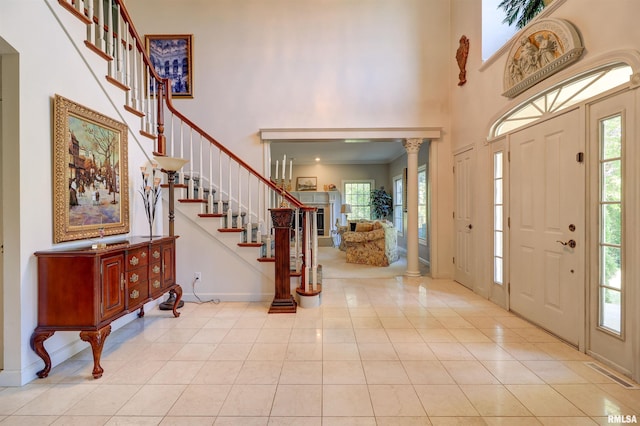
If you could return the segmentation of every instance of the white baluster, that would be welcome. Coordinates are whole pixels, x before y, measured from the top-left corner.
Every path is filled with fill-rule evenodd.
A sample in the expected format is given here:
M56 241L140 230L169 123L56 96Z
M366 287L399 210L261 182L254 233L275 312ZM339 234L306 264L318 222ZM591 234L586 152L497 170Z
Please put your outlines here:
M167 155L175 156L174 135L174 114L172 111L170 114L169 128L170 130L168 141Z
M107 1L108 14L107 19L107 38L106 42L107 54L113 58L109 61L108 68L108 74L111 78L115 76L116 60L117 56L116 51L118 45L117 40L114 44L114 37L117 32L118 31L114 31L113 24L113 13L112 0Z
M266 240L266 257L268 258L272 257L271 246L271 234L269 229Z
M194 177L193 158L193 128L190 127L189 150L190 172L188 188L188 194L187 198L192 199L194 198L194 181L195 175Z
M124 36L123 57L123 84L131 89L130 76L131 69L130 71L131 64L129 48L130 41L129 26L127 21L123 21L124 30L123 31ZM131 90L128 90L125 93L125 97L126 99L125 104L131 108Z
M198 197L200 199L204 199L203 184L203 180L204 175L203 170L203 141L202 134L200 134L199 143L200 144L199 149L199 157L200 155L199 164L199 176Z
M151 68L146 66L150 81L153 88L153 93L156 93L156 96L149 96L150 108L149 114L150 122L150 126L149 133L153 135L157 135L157 109L158 95L157 97L158 89L158 82L155 78L151 73Z
M151 129L152 113L152 109L151 104L153 96L147 96L145 104L145 126L144 128L147 133L152 134L154 133ZM157 97L157 88L152 83L152 77L149 71L148 73L148 68L145 63L144 67L146 76L145 80L146 88L150 89Z
M213 213L214 209L214 189L212 173L213 163L213 144L209 144L209 190L208 203L207 207L208 209L208 213Z
M251 200L252 196L251 185L251 176L252 176L250 172L247 172L247 199L248 197L247 204L247 217L250 222L251 220L252 208L252 204Z
M135 37L131 39L133 44L131 55L132 55L131 76L130 75L131 83L131 106L134 110L138 110L138 75L137 71L138 65L137 66L138 60L137 40Z
M233 228L232 220L233 216L231 207L231 203L229 201L228 205L227 214L226 212L227 218L227 226L225 226L229 229Z
M241 169L239 162L237 167L238 169L237 175L238 185L238 193L237 197L238 201L238 212L236 228L241 229L242 227L241 213L242 209L241 205L242 201L242 195L241 174Z
M117 53L117 57L116 74L115 76L118 81L124 84L124 75L123 71L124 61L124 53L126 50L123 44L126 38L126 33L122 31L124 27L123 22L121 18L121 9L120 4L116 4L116 16L117 24L115 25L117 29L117 33L115 38L114 38L116 46L115 52Z
M232 210L232 205L231 188L232 184L231 183L232 172L231 171L231 159L232 158L228 157L228 192L227 194L228 198L228 212ZM228 228L233 228L231 219L228 223ZM230 217L232 216L227 216Z
M104 36L104 6L103 1L99 0L98 3L98 21L97 28L98 40L97 38L98 43L97 47L99 48L101 52L106 52L106 44Z
M183 129L184 125L184 121L182 119L180 122L180 157L184 159L184 133ZM181 170L179 174L179 184L184 185L184 170Z
M220 148L218 151L218 170L219 174L218 189L218 213L223 213L222 187L222 152Z
M92 44L96 46L95 37L95 24L93 20L94 12L93 4L93 0L89 0L88 3L87 12L87 16L90 20L90 24L88 25L87 26L87 41Z

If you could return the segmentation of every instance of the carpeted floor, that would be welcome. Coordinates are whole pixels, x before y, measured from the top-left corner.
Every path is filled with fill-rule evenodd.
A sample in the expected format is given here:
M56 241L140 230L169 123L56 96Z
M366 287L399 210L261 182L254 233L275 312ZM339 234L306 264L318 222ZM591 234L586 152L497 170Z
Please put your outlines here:
M400 276L404 274L406 270L406 258L402 256L396 261L387 267L381 267L348 263L346 261L346 254L337 248L329 247L319 247L319 264L322 265L322 272L323 278L382 278ZM422 275L428 275L429 270L427 266L420 264L420 270Z

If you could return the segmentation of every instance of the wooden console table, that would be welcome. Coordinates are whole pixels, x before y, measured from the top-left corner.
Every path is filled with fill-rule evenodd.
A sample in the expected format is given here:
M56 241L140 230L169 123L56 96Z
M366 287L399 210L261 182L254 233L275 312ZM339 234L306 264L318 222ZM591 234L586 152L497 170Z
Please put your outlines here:
M182 288L176 283L175 262L175 241L177 236L150 239L137 237L96 249L89 248L43 251L34 253L38 260L38 325L31 336L31 348L44 360L45 368L36 374L41 378L47 377L51 369L51 361L43 343L57 331L79 331L81 339L90 343L94 359L93 378L100 378L103 373L100 360L104 343L111 330L111 324L114 320L139 309L138 317L144 316L144 304L169 292L176 295L173 311L175 318L181 314L176 310L182 296Z

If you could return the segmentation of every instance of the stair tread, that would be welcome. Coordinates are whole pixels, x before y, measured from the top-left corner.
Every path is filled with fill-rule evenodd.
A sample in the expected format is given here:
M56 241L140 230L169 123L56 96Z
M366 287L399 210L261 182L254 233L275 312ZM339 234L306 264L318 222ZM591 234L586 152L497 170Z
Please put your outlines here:
M238 243L238 246L243 247L261 247L262 245L262 243L256 243L253 242L249 243Z

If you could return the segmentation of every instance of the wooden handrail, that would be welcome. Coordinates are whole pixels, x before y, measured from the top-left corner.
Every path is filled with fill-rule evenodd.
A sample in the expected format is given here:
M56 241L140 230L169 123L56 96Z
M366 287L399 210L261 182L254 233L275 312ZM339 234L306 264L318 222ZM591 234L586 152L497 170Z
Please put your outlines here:
M279 187L271 181L258 172L192 121L177 110L173 105L172 100L169 79L160 77L157 73L145 49L141 49L142 41L135 28L131 18L124 4L119 0L113 0L120 5L120 12L122 17L129 25L129 32L136 40L144 61L151 73L153 78L158 82L158 113L157 117L158 137L157 155L166 155L166 138L164 134L164 115L163 102L174 115L187 124L201 136L219 149L275 192L279 193L293 206L300 208L305 205L287 191Z
M138 33L123 0L107 0L107 13L108 19L104 19L103 0L57 0L61 5L78 17L88 26L86 45L93 51L109 61L108 81L127 91L127 99L124 108L143 119L141 134L156 139L156 145L152 155L163 156L168 154L165 130L165 107L171 114L170 122L171 128L170 133L172 153L175 149L173 126L175 116L180 122L180 148L182 153L182 129L184 124L190 134L200 135L200 169L179 174L181 179L189 177L188 198L194 199L194 182L199 174L198 198L208 191L203 186L203 145L209 144L209 212L214 211L213 203L217 203L217 209L223 211L225 202L219 197L217 202L213 199L212 168L213 149L218 149L219 175L218 190L222 196L222 159L224 153L229 161L227 218L228 227L219 231L231 231L232 215L231 165L233 161L238 167L237 185L238 189L236 198L239 218L243 206L241 170L248 172L248 178L244 183L250 192L247 197L247 234L251 239L252 225L261 223L260 218L269 220L260 214L263 207L276 207L277 197L271 198L275 193L306 218L302 224L303 233L296 237L296 251L300 241L305 253L297 251L296 256L301 255L303 268L299 273L304 290L308 293L311 276L314 292L318 284L316 280L317 258L316 207L305 205L270 178L265 177L183 114L172 104L171 79L161 77L152 62L143 39ZM259 190L257 194L258 206L255 224L251 219L252 211L251 198L252 176L257 179ZM260 201L262 192L266 188L272 191L264 206ZM240 231L245 225L238 219L234 232ZM193 161L193 140L190 135L190 156ZM117 21L112 14L116 9L120 10ZM126 73L132 71L133 81L123 70L123 60ZM313 225L309 226L309 214L313 214ZM289 256L285 256L288 266L290 262ZM100 2L97 8L95 2Z

